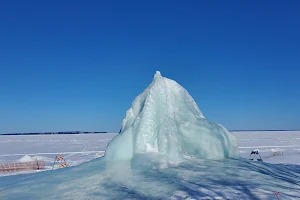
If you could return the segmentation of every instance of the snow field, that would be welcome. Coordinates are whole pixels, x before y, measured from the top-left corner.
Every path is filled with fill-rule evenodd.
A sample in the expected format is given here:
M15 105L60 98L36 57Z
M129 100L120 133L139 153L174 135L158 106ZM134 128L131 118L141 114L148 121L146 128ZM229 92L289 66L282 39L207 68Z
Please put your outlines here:
M68 165L72 167L99 157L103 156L108 143L112 138L116 136L116 133L109 133L107 134L68 135L46 135L24 136L0 136L0 163L8 163L17 161L26 155L33 157L34 159L45 160L46 162L46 170L52 169L55 156L64 156ZM300 165L300 131L248 131L240 132L233 132L237 139L239 148L240 156L244 158L248 159L252 150L258 149L262 157L264 162L282 164L295 164ZM0 173L0 176L12 175L16 173ZM27 172L19 172L22 173L29 173Z

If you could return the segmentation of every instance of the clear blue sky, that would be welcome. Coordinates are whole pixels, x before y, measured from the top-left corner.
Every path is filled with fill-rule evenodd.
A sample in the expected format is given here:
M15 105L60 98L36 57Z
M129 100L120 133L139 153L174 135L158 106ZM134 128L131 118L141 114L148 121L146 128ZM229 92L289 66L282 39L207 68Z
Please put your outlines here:
M0 8L0 133L20 132L80 130L87 131L119 131L123 117L135 97L150 84L156 70L160 70L162 75L175 80L189 91L207 118L222 124L229 129L300 129L300 1L294 1L193 1L129 1L25 1L2 1Z

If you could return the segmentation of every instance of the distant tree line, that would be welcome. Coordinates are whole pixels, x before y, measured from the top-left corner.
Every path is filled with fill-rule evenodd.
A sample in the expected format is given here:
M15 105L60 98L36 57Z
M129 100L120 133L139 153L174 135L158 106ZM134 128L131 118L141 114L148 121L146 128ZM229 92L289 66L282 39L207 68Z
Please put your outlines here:
M74 131L69 131L65 132L43 132L27 133L12 133L0 134L1 135L44 135L59 134L91 134L104 133L108 133L106 132L90 132Z

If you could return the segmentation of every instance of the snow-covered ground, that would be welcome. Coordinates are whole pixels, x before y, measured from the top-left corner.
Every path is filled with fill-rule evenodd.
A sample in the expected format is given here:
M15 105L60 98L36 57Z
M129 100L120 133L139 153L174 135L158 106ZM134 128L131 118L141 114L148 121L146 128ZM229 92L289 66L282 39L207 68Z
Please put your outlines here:
M241 157L248 158L251 151L257 149L261 152L264 163L249 161L243 158L239 161L229 160L219 161L190 159L182 163L167 162L159 157L155 159L149 155L135 158L133 163L122 163L111 165L99 159L74 168L64 169L31 175L9 176L15 173L2 174L6 177L0 177L0 199L10 199L12 194L14 199L43 199L46 195L48 200L60 198L67 199L160 199L268 199L276 199L275 192L280 192L280 199L300 199L299 185L300 161L300 131L260 132L233 132L237 138ZM89 135L51 135L29 136L0 136L0 157L1 163L14 162L26 155L39 157L47 161L47 169L51 169L56 155L63 155L70 166L74 166L101 156L105 150L108 142L117 134L93 134ZM56 189L59 193L51 192ZM273 166L267 163L274 163Z
M237 139L240 153L240 157L249 158L251 151L258 149L262 158L264 162L272 163L295 164L300 165L300 131L248 131L244 132L233 132Z
M108 134L56 135L37 135L27 136L23 135L17 136L0 136L0 163L6 163L15 162L26 155L30 156L34 158L41 159L46 161L46 170L52 169L55 156L63 156L69 166L74 166L91 160L103 156L108 142L117 134L113 133L106 133ZM300 131L247 131L243 132L232 132L237 138L241 157L248 159L252 150L258 149L264 162L272 163L295 164L300 165ZM0 176L4 176L16 174L17 173L0 173ZM21 173L29 173L27 172L18 172Z
M103 156L107 145L110 140L117 134L113 133L108 133L106 134L92 134L60 135L26 135L0 136L0 164L5 163L15 162L27 155L33 157L34 159L45 160L46 162L46 170L52 169L54 160L56 156L64 156L68 166L74 166L91 160L99 157ZM29 173L27 172L24 171L16 173L1 173L0 171L0 176L10 175L24 173Z

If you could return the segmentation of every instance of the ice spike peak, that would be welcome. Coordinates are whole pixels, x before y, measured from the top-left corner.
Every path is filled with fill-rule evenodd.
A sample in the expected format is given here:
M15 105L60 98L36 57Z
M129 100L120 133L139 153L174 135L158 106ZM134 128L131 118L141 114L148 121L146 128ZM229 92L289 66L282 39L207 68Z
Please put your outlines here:
M155 76L154 74L154 78L161 78L162 76L160 72L161 71L156 71Z

